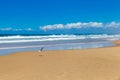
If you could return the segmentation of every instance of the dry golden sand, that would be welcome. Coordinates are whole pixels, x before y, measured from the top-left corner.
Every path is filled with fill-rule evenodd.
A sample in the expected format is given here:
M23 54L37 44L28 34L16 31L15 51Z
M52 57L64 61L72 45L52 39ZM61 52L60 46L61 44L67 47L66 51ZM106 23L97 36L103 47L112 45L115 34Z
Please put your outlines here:
M94 49L72 50L58 51L47 51L39 52L35 51L31 52L21 52L4 56L0 56L0 80L120 80L120 46L115 46L117 47L100 48ZM120 44L120 40L115 43Z

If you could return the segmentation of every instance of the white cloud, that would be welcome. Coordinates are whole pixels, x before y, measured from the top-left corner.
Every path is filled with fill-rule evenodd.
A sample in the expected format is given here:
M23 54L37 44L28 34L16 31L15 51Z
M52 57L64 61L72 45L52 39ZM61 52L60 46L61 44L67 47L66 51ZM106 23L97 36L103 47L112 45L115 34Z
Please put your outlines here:
M88 23L87 27L91 26L92 27L103 27L103 23L99 22L92 22Z
M64 25L62 24L56 24L52 25L49 25L41 26L41 29L47 31L45 30L50 30L59 29L63 29L64 27Z
M26 29L18 28L0 28L0 31L35 31L31 28L24 28Z
M27 31L35 31L31 28L26 28L28 29L24 29Z
M110 23L109 23L105 26L108 27L120 27L120 22L112 22Z
M8 31L12 30L12 28L0 28L1 31Z
M14 31L22 31L24 29L11 29Z
M66 29L77 28L81 28L85 27L83 28L92 27L103 27L103 23L99 22L90 22L86 23L79 22L75 23L70 23L63 25L65 24L56 24L50 25L40 26L40 29L45 31L48 30L61 29Z
M80 28L81 26L81 22L76 22L78 23L69 23L65 25L63 26L68 29L73 28Z
M13 29L13 31L35 31L31 28L26 28L22 29L18 28L20 29Z

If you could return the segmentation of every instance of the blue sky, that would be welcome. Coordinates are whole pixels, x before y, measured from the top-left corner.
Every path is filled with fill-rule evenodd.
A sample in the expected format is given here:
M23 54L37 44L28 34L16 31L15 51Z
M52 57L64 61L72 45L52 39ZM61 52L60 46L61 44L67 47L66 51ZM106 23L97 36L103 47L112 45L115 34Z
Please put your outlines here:
M120 33L120 0L0 0L0 34L8 33L22 33L49 34L49 33L52 34L70 34L74 33L78 34L85 33ZM100 22L102 24L99 26ZM58 25L61 24L61 26ZM95 23L96 25L93 24ZM112 28L111 26L112 24ZM46 27L47 25L47 29Z

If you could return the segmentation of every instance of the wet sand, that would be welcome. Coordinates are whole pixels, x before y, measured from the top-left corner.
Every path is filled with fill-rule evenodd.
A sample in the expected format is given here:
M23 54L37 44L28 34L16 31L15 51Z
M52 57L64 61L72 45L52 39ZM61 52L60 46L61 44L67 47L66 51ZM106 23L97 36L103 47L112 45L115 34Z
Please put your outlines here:
M0 56L0 80L120 80L120 41L117 41L113 42L117 44L118 45L114 47L100 48L91 49L73 50L69 50L51 51L44 51L40 52L36 51L28 52L21 52L10 54L11 55Z

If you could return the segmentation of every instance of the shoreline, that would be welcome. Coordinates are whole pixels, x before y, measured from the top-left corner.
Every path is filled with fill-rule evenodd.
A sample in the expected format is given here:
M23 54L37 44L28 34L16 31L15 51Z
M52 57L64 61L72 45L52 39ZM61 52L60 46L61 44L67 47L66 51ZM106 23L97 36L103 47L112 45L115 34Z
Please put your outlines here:
M51 52L64 51L77 51L75 50L79 51L86 50L90 50L94 49L92 50L97 49L102 49L116 47L120 47L120 40L115 40L117 41L112 41L112 43L116 45L112 46L103 47L93 48L88 48L78 49L74 49L62 50L46 50L41 52ZM31 51L25 51L17 52L9 54L8 53L7 56L16 54L23 53L28 52L26 53L31 52L39 52L39 50L35 50ZM81 43L79 44L83 44L85 43ZM5 56L6 56L6 55L2 55ZM100 43L99 41L98 43ZM60 45L62 45L61 43Z
M42 47L46 46L44 47L50 46L52 45L37 45L39 46L36 45L34 46L27 46L15 47L10 47L4 48L0 48L0 50L5 49L13 49L22 48L35 47ZM84 43L65 43L66 45L70 44L68 45L77 44L86 44ZM60 45L65 45L63 44L56 44L53 46ZM98 42L95 42L96 43L102 43L102 41ZM91 42L91 43L95 43L93 42ZM103 41L106 42L108 41ZM108 47L109 47L109 46L108 45Z
M15 53L3 56L0 56L0 67L1 65L0 72L0 79L3 80L120 80L120 41L113 41L113 43L116 43L116 46L109 47L103 48L99 48L75 50L62 50L46 51L40 52L36 51L20 52Z
M114 44L110 41L101 41L95 42L91 41L93 42L85 42L87 43L83 42L85 43L81 42L67 43L63 44L65 43L60 44L60 43L52 45L53 44L49 44L45 45L47 44L43 45L45 44L41 45L34 45L36 44L32 45L27 45L29 44L22 45L24 44L20 45L16 44L16 47L15 44L10 44L12 45L8 44L7 45L9 46L3 47L1 44L2 48L1 46L0 51L1 52L0 56L7 55L14 53L20 52L35 51L39 50L41 47L44 47L44 51L50 51L65 50L77 50L81 49L79 50L86 49L99 48L103 48L113 46L115 46L115 44ZM8 51L9 49L9 53Z

